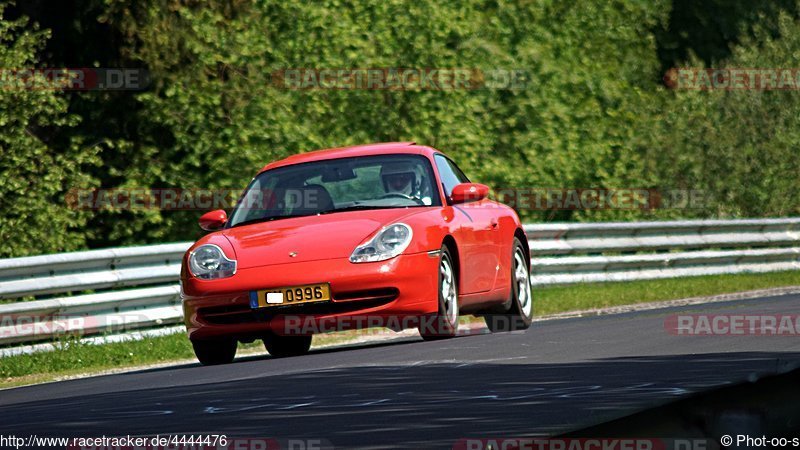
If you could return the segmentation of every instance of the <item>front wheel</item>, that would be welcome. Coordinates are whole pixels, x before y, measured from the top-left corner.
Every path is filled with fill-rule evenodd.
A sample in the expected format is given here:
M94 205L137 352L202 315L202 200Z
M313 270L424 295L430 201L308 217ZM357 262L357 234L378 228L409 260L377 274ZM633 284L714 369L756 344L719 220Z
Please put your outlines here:
M231 363L235 357L237 349L237 341L234 339L216 339L212 340L191 340L194 352L199 362L203 365L218 365Z
M272 357L287 357L304 355L309 351L312 340L312 336L290 336L270 334L262 338L266 349Z
M532 321L533 299L529 271L529 262L526 257L521 243L518 239L514 238L511 266L511 292L510 307L505 313L495 314L489 314L484 317L487 327L493 332L502 332L522 330L529 328Z
M440 253L440 259L438 269L438 313L432 316L424 317L419 327L420 334L424 340L434 340L454 337L457 333L459 312L458 297L458 282L451 255L447 246L442 246Z

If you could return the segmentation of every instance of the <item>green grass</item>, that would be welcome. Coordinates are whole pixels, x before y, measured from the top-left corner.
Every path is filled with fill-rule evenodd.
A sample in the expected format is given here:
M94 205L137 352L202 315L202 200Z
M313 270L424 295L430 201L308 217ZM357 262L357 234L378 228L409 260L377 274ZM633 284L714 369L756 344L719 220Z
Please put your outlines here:
M103 345L92 345L70 338L59 341L56 350L52 351L0 358L0 376L6 383L21 377L61 376L84 372L114 368L134 366L193 357L193 352L185 334L180 333L175 335L161 336L137 341L133 340Z
M800 271L789 271L758 274L721 275L644 281L586 284L539 289L534 292L534 310L536 315L546 315L563 312L678 299L713 295L784 286L800 286Z
M571 311L720 294L783 286L800 286L800 271L761 274L727 275L619 283L605 283L543 288L535 291L535 312L538 316ZM0 387L6 387L41 382L74 375L188 359L193 359L193 351L184 333L172 335L103 345L91 345L72 339L61 340L56 351L0 358ZM314 345L342 343L356 337L357 332L340 332L315 337ZM259 341L252 344L240 345L240 354L253 354L265 352Z

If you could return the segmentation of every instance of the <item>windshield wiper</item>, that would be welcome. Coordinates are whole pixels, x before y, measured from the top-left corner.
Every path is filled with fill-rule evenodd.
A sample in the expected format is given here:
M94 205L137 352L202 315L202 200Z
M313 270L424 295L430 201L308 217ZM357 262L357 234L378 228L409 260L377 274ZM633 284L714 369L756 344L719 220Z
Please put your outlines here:
M312 216L317 214L298 214L296 215L290 215L272 216L259 218L255 219L251 219L246 221L240 222L231 226L231 227L235 227L257 223L266 222L275 220L292 218Z
M338 208L331 209L319 212L318 214L327 214L339 212L354 211L362 210L381 209L388 209L405 208L412 207L417 205L357 205L353 205L353 206Z
M308 214L286 215L265 217L244 221L231 226L231 227L235 227L257 223L266 222L275 220L310 216L327 214L341 212L362 210L383 209L410 208L409 207L425 206L423 205L353 205L348 207L337 208L321 211L314 213Z

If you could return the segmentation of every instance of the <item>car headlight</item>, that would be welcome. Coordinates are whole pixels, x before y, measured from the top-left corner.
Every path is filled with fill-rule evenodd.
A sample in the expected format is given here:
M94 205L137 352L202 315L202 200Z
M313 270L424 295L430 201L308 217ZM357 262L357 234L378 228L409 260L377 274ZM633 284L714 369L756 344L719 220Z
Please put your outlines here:
M408 225L401 223L396 223L383 228L377 233L367 242L356 247L349 259L354 263L382 261L392 258L400 254L407 248L411 241L412 237L412 230Z
M230 277L236 273L236 261L227 258L221 248L212 244L206 244L198 247L191 252L189 256L189 269L192 275L201 279L214 279Z

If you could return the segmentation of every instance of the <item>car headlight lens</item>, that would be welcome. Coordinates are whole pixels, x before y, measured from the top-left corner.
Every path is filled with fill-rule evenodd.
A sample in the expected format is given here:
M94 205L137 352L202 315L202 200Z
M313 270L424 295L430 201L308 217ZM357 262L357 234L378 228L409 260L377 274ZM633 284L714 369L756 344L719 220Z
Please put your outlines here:
M192 275L201 279L214 279L230 277L236 273L236 261L227 258L221 248L212 244L206 244L200 246L191 252L189 258L189 268Z
M353 252L350 257L350 261L354 263L370 262L381 261L389 259L399 255L407 248L411 241L412 237L412 230L408 225L401 223L396 223L383 228L377 233L367 242L358 246Z

